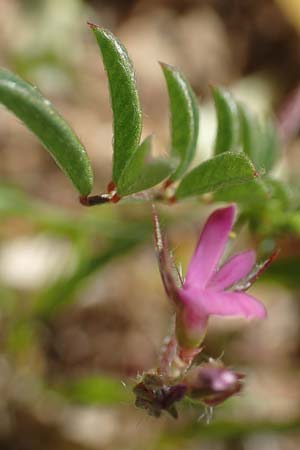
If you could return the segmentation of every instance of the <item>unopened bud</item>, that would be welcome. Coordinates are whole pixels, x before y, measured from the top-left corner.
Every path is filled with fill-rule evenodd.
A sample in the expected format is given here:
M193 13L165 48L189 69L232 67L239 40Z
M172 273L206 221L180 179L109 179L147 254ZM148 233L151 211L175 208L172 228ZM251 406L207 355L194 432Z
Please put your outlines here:
M195 399L200 400L206 404L212 406L219 404L231 396L241 391L242 387L242 381L244 375L233 371L219 364L213 362L191 370L183 381L187 386L187 395Z

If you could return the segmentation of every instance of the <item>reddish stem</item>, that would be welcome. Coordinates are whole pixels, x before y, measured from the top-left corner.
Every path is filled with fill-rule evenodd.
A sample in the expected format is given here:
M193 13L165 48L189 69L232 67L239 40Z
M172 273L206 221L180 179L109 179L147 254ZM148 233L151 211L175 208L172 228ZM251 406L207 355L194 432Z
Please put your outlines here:
M89 207L110 202L112 200L105 194L100 194L102 195L86 196L80 196L79 199L81 205Z

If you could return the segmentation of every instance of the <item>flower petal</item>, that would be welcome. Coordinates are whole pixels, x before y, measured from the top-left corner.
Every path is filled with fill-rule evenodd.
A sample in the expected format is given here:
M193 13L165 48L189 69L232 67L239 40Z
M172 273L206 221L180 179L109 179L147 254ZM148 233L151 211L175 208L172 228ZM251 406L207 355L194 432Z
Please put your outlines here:
M215 290L220 291L230 287L234 284L247 276L251 271L254 265L256 260L256 256L254 251L250 250L250 251L243 252L235 255L226 262L212 277L209 282L207 288Z
M212 290L206 290L182 289L180 291L180 298L186 309L190 310L189 317L189 322L193 327L193 320L196 324L202 318L204 319L211 315L226 316L240 316L248 318L258 318L262 319L266 317L266 311L264 305L259 301L253 297L242 292L219 292Z
M185 283L185 287L194 286L198 286L199 289L204 288L214 271L224 251L228 237L234 222L235 210L235 206L231 204L231 206L217 210L212 213L207 221L201 234L194 254L190 262L187 273Z
M200 305L202 310L204 306L209 315L228 316L241 316L248 319L255 318L264 319L267 315L264 305L259 301L250 295L240 292L215 292L208 289L205 293L205 305Z

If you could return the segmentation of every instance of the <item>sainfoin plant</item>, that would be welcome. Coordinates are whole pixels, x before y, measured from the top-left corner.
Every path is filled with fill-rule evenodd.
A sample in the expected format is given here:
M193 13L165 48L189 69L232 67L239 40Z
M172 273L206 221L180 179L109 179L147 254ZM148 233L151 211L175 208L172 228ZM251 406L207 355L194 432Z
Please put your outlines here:
M107 75L113 114L113 150L112 173L108 178L107 192L93 195L93 172L87 151L70 126L38 89L8 70L0 69L0 102L13 113L34 133L78 191L80 203L86 207L108 203L131 202L133 209L137 198L149 204L149 215L152 206L157 260L166 294L174 308L175 322L172 334L163 345L158 367L139 376L133 389L136 396L136 406L146 409L148 413L158 417L163 410L177 418L176 403L188 398L210 406L217 405L241 390L245 375L224 366L221 361L202 357L203 343L211 316L265 319L267 314L263 303L246 292L276 257L276 236L294 228L297 215L297 203L293 195L293 186L274 175L274 168L280 160L280 147L283 143L278 132L278 122L269 118L260 121L245 105L240 103L224 88L214 87L212 93L217 119L217 130L212 156L196 166L194 160L198 147L199 121L199 102L188 81L180 71L165 63L160 63L169 98L170 118L170 148L165 157L151 157L153 138L151 134L142 140L142 114L133 65L123 45L110 31L93 24L89 24L98 44ZM209 203L213 210L204 226L184 278L177 269L160 226L157 204L162 203L171 207L190 198L194 198L193 208ZM231 257L223 263L223 257L230 240L230 236L236 223L248 223L254 233L272 241L272 246L258 264L254 250L246 250Z

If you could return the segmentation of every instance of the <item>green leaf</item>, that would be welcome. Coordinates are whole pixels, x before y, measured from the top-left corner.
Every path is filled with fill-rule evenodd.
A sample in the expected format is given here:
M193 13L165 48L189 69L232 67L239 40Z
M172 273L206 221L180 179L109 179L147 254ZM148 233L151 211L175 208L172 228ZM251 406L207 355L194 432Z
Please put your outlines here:
M237 105L232 96L227 90L219 88L213 88L213 94L217 116L217 132L215 144L215 154L219 154L228 151L236 151L239 145L239 113Z
M153 160L148 163L144 162L151 149L152 137L150 136L144 140L127 164L119 180L117 187L118 194L122 196L128 195L151 188L162 181L174 171L174 163L171 161L161 159Z
M259 170L263 170L268 173L273 167L279 156L279 138L273 121L269 119L262 124L258 119L250 110L243 105L239 106L242 146L245 152L254 163Z
M235 202L239 204L248 209L262 205L270 198L270 191L268 187L264 181L260 178L256 178L245 183L234 186L224 187L214 194L214 200L217 201Z
M39 139L43 145L50 153L63 171L71 180L81 195L87 195L91 192L93 184L93 176L91 166L86 152L83 146L71 128L53 107L47 99L45 99L39 91L16 75L5 69L0 69L0 102L16 115Z
M286 184L280 181L264 176L236 186L233 186L221 189L218 192L214 193L214 200L219 201L234 202L238 203L246 210L255 216L260 216L266 207L271 208L273 217L271 219L272 223L279 218L277 216L283 210L288 221L288 217L287 213L291 206L292 199L291 194ZM277 215L275 212L275 204L277 205L276 210L279 208Z
M287 210L291 208L292 204L293 204L292 193L288 185L284 182L280 180L265 176L264 178L264 182L268 188L272 193L272 197L278 201L284 210Z
M268 173L273 168L279 157L280 150L279 137L275 126L272 120L268 119L264 124L262 130L261 142L261 146L258 153L257 151L256 153L254 161L258 168L262 168Z
M118 380L98 375L95 375L64 383L63 385L54 387L54 390L72 402L87 405L104 405L108 406L123 403L128 403L133 401L133 396L130 390L122 384L121 380Z
M125 48L119 40L109 31L95 25L91 24L90 25L95 35L101 52L103 61L108 77L113 115L114 127L113 150L114 148L113 161L113 180L116 185L128 161L136 150L139 144L140 140L142 125L142 116L136 84L133 66Z
M193 159L195 154L197 144L199 128L199 109L197 99L189 83L181 73L173 67L161 62L161 66L166 80L170 102L171 118L170 127L171 125L171 153L175 158L179 157L180 161L176 171L172 174L171 179L174 180L178 179L185 173Z
M254 161L259 148L261 147L261 126L256 116L244 105L240 104L239 106L240 122L241 142L244 152L248 155L250 159Z
M255 168L249 159L242 153L225 152L206 161L196 167L183 178L176 192L176 196L178 199L190 196L200 195L217 190L246 182L254 179L257 175Z

